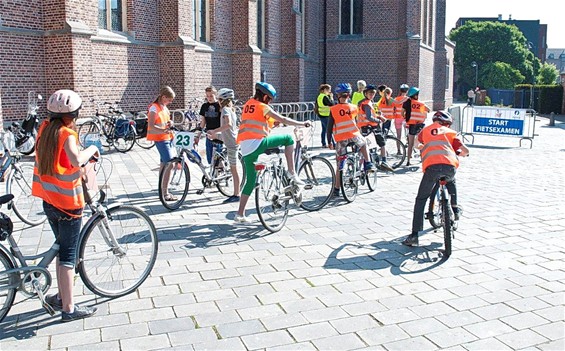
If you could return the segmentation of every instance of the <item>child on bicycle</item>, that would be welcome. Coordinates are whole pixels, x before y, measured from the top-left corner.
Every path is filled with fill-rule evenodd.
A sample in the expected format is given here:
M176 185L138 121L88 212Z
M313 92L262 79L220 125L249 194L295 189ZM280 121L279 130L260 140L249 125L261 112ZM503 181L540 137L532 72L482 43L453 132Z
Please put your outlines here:
M160 91L158 96L153 103L149 106L148 115L148 123L147 140L154 141L160 156L160 172L167 162L175 157L175 150L173 146L173 132L169 129L172 124L170 117L170 113L167 107L175 97L175 93L170 86L164 86ZM168 188L171 170L167 169L164 174L162 187L163 186L165 197L165 201L174 201L178 200L176 196L168 193Z
M238 211L235 217L235 223L249 223L249 219L245 215L245 207L254 188L257 175L255 168L255 164L260 154L264 153L267 149L281 146L285 146L284 152L291 181L296 185L301 186L306 185L303 181L299 179L295 172L293 156L294 150L294 138L289 134L269 135L270 129L268 120L271 118L277 122L300 127L309 127L311 122L299 122L283 116L272 110L268 105L276 96L276 90L272 85L264 82L257 82L255 85L255 92L254 97L247 101L243 108L237 141L241 148L246 175L246 180L240 198Z
M214 86L210 86L205 89L206 98L206 102L202 105L199 113L201 117L200 128L204 130L216 129L220 127L221 123L220 118L222 108L216 97L217 91ZM210 139L206 137L206 157L208 164L212 165L213 149L214 145ZM195 138L195 145L198 145L200 136ZM220 152L222 147L221 145L217 145L217 151Z
M394 170L386 161L386 150L385 146L386 144L380 124L382 122L386 121L385 117L384 117L379 114L375 113L373 101L376 94L377 88L373 85L367 85L364 91L365 98L359 103L359 112L357 120L357 125L361 130L362 135L365 136L372 132L375 136L376 142L380 149L380 163L379 167L392 173Z
M45 297L45 302L57 311L62 311L61 321L66 322L89 317L95 314L97 309L92 307L75 305L73 298L74 272L77 261L78 243L82 220L82 213L85 203L82 186L81 167L93 157L99 157L99 150L93 145L80 152L78 146L78 134L73 130L75 126L74 122L82 105L82 99L76 92L69 90L57 90L49 99L47 103L49 118L41 126L38 133L36 155L32 188L32 195L43 199L43 207L59 247L56 269L56 273L59 293Z
M420 184L414 207L414 215L412 225L412 233L406 237L402 244L409 246L418 246L418 235L419 231L423 230L423 225L425 205L440 177L445 176L447 179L447 188L451 198L451 205L455 216L455 220L459 220L460 209L457 205L457 199L455 177L456 170L459 164L457 155L466 156L469 154L469 150L458 136L456 131L449 128L453 121L452 117L448 112L442 111L437 111L433 117L433 123L422 130L417 139L423 146L421 150L422 166L424 174Z
M394 99L393 104L393 111L396 133L396 135L399 140L402 140L402 133L403 125L405 125L405 121L402 115L402 107L405 101L408 100L407 93L410 87L406 84L401 84L398 96Z
M358 115L358 109L355 105L348 103L349 98L352 92L351 84L347 83L341 83L336 86L336 91L338 99L338 103L330 108L330 117L328 123L328 131L327 138L330 149L334 148L331 142L333 137L336 143L335 147L337 167L339 171L339 157L347 153L346 147L350 143L354 143L360 150L364 159L364 170L370 172L374 172L375 168L370 159L365 140L362 136L355 122ZM334 186L334 196L339 196L340 192L340 173L336 171L336 183Z
M234 186L234 194L223 202L236 202L240 200L240 181L237 169L238 155L239 147L236 141L238 128L237 123L237 117L233 106L234 92L232 89L226 88L218 90L218 96L219 102L222 108L221 113L221 124L219 128L208 130L208 139L217 139L219 133L227 150L228 161L230 165L230 169Z

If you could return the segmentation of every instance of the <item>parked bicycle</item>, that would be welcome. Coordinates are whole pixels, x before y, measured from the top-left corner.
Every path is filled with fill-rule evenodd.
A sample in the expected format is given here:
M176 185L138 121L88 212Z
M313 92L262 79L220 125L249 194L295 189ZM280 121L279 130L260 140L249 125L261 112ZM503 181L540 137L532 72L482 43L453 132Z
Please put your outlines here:
M202 163L202 160L195 147L194 143L196 130L188 131L179 131L176 127L171 128L175 133L173 142L179 153L178 156L169 161L161 170L159 176L159 187L158 185L159 198L164 207L170 210L177 210L184 202L189 191L190 175L189 162L198 166L203 173L202 180L203 189L199 190L197 194L203 194L204 190L215 186L221 194L227 197L234 195L234 187L233 180L227 155L227 149L223 148L219 153L216 146L223 144L223 141L216 139L212 140L214 147L214 151L211 165L207 166ZM242 186L245 179L245 171L242 161L242 155L239 153L237 167L240 181ZM168 175L169 180L167 186L165 186L165 179Z
M13 155L11 150L13 150L14 146L13 136L11 132L6 132L1 134L1 139L3 154L0 158L0 178L6 182L6 194L13 194L14 198L8 203L8 208L14 211L18 218L28 225L34 226L43 223L46 219L41 199L31 196L31 192L34 173L34 167L32 163L22 163L18 154Z
M449 201L449 194L446 186L447 182L446 177L441 177L438 182L429 200L428 211L426 217L434 229L443 228L444 234L444 253L446 258L450 256L452 252L452 241L454 238L454 231L456 231L458 226L458 220L456 219Z
M338 157L340 177L340 188L345 200L348 202L353 202L357 196L359 184L363 185L366 183L371 192L376 189L378 172L368 172L364 170L364 159L357 145L353 141L346 146L346 153ZM371 162L376 163L377 161L375 152L370 152Z
M37 115L38 105L38 101L42 100L42 96L32 91L28 91L28 110L27 115L21 124L18 122L14 122L7 129L13 133L15 140L15 147L22 155L29 155L33 153L35 149L35 145L38 131L39 119Z
M142 209L133 206L117 204L106 207L104 204L105 194L101 189L99 200L95 203L83 182L85 201L92 214L81 230L78 248L79 251L76 268L86 288L96 295L113 298L124 296L136 290L148 277L156 261L158 249L158 239L154 224ZM15 296L18 291L30 298L38 297L42 305L52 316L55 312L52 307L45 302L45 296L52 284L52 277L47 268L58 254L59 246L56 242L47 251L34 255L23 255L12 235L13 225L10 218L0 212L0 241L7 240L8 248L0 243L0 322L5 318L14 302ZM0 205L13 201L13 195L9 194L0 197Z
M132 117L135 123L135 143L144 149L150 149L155 146L155 142L147 139L148 121L148 117L146 113L142 111L131 111Z
M87 147L92 143L107 147L113 146L118 151L124 153L132 149L136 139L136 132L135 121L126 118L122 110L117 107L118 101L114 104L103 102L101 103L90 100L96 104L96 109L95 116L87 120L78 127L79 142L82 147ZM101 105L108 106L108 115L100 113Z
M331 198L335 181L335 172L330 162L321 156L312 156L307 152L306 142L303 149L304 136L313 133L311 129L305 133L301 133L300 129L296 128L295 133L296 137L295 160L299 178L304 181L305 185L302 189L291 182L290 177L284 166L283 160L279 153L283 152L281 148L272 148L265 151L265 155L278 155L267 162L256 162L255 167L257 174L255 189L255 200L257 214L263 226L271 232L276 232L282 229L288 218L290 200L294 200L295 205L309 211L315 211L324 207Z
M376 141L376 135L382 135L385 140L385 154L387 162L393 169L395 169L402 165L406 157L406 147L403 142L393 135L390 131L386 134L379 128L373 128L369 126L363 129L363 136L367 138L372 133L375 137L369 139L373 142L368 147L370 153L375 155L374 162L379 162L376 160L381 160L382 156L381 147L377 145Z

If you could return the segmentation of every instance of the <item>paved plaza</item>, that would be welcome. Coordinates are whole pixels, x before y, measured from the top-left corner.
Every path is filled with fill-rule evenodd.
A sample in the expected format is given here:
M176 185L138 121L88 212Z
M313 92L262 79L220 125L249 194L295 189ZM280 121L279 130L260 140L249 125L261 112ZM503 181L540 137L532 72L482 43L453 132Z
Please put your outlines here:
M180 350L502 350L564 350L565 237L565 120L549 128L547 118L539 117L532 149L526 140L520 148L518 139L477 135L469 158L462 159L457 178L459 198L464 211L449 260L441 260L442 231L429 230L421 236L419 248L408 248L399 243L410 232L414 199L422 174L418 160L412 167L402 167L394 174L380 174L376 191L370 194L365 185L353 204L335 198L318 213L292 209L286 227L274 235L264 230L254 213L250 215L255 223L244 227L231 224L238 203L223 204L224 197L215 190L199 195L201 173L193 172L189 199L182 208L171 213L163 208L157 197L158 150L144 150L136 146L130 153L107 153L115 166L108 185L109 199L143 207L157 226L160 240L158 260L148 280L133 294L114 300L97 297L85 292L80 278L76 278L77 301L99 307L96 317L64 324L45 313L36 299L23 301L22 294L0 327L0 350L148 350L173 348ZM53 239L48 224L14 232L26 254L49 247ZM315 148L315 152L331 157L327 149Z

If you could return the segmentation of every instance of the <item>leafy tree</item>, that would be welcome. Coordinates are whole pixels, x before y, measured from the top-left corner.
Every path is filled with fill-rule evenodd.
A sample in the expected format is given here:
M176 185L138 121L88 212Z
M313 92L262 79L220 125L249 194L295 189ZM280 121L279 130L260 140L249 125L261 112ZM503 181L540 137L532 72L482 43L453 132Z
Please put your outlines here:
M557 68L554 64L548 63L546 62L541 66L538 74L536 78L536 83L542 85L546 84L547 85L551 85L556 84L557 79L559 76L559 72Z
M528 44L524 35L516 26L498 22L478 22L468 21L462 26L451 31L449 38L456 43L454 62L455 67L459 75L459 83L469 86L474 86L475 80L475 69L470 65L474 60L478 65L478 85L482 87L494 87L499 88L503 85L507 86L510 76L518 77L499 65L495 65L495 70L502 69L501 73L508 72L499 76L507 80L499 82L492 79L486 74L485 69L490 64L499 62L508 64L512 68L518 70L524 83L532 82L535 75L539 70L541 63L528 48Z
M510 64L502 62L495 62L493 63L488 63L484 65L482 70L483 78L482 83L487 87L496 87L502 89L514 89L515 85L521 83L524 79L524 75L521 74L520 71L512 67Z

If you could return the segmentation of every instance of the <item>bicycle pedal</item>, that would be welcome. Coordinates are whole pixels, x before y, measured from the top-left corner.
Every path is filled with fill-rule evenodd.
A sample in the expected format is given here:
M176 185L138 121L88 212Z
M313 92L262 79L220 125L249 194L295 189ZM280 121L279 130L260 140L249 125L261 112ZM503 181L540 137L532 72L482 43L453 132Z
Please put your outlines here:
M311 184L307 184L302 188L305 190L309 190L313 189L314 186Z
M52 316L53 316L57 313L56 312L51 305L50 305L46 302L42 302L42 306L46 311L46 312Z

